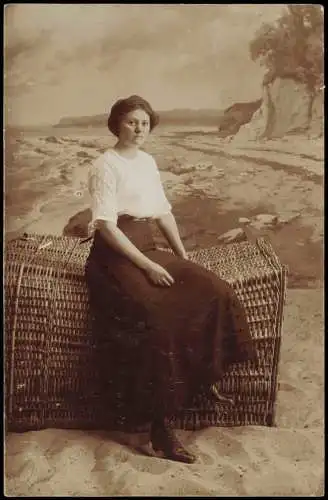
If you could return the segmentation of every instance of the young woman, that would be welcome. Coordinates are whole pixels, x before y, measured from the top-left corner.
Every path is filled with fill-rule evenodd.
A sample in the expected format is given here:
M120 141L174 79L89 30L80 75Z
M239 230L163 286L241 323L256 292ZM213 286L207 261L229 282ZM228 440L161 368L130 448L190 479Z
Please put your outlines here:
M256 356L243 310L231 287L213 273L190 261L180 237L176 222L162 185L159 172L154 158L140 149L158 122L158 117L148 102L137 95L115 102L108 119L108 128L117 138L116 144L97 159L91 168L89 188L92 201L92 223L95 230L93 244L86 265L86 274L92 308L96 319L95 327L109 347L103 350L105 371L103 376L108 386L108 404L121 421L133 425L150 424L150 438L153 449L170 459L191 463L197 458L177 440L169 420L201 388L209 389L222 376L230 363L254 360ZM174 253L157 249L154 242L152 224L157 224Z

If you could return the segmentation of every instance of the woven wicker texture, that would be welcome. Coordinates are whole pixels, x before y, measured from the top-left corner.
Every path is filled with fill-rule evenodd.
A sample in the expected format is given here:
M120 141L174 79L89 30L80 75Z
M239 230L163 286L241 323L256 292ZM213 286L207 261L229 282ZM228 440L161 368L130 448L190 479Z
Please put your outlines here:
M101 394L97 366L97 348L92 331L92 316L89 309L88 294L84 276L84 265L92 243L77 238L30 234L25 238L10 241L5 248L5 388L6 422L8 430L20 431L50 427L67 428L110 428L110 413ZM216 386L220 394L234 399L234 405L222 401L217 408L203 395L199 394L190 408L186 408L175 416L175 427L187 429L195 429L208 425L273 425L283 313L285 299L287 270L279 261L269 242L261 238L255 242L243 242L189 252L190 259L211 270L231 284L243 304L260 361L258 368L250 363L233 365Z

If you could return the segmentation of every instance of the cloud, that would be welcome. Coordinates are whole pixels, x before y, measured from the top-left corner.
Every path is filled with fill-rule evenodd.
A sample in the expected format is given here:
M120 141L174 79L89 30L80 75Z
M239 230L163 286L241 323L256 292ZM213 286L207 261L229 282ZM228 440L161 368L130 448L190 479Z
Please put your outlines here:
M103 106L120 95L144 91L155 100L155 104L160 107L174 107L182 101L194 107L196 95L198 99L197 107L202 107L204 92L210 92L204 101L219 105L220 96L226 95L233 79L233 100L238 91L240 71L253 71L258 74L249 58L247 49L250 38L262 22L277 18L283 5L199 5L77 4L16 4L5 7L5 64L7 95L11 96L13 113L22 120L28 109L35 111L37 102L41 108L37 118L52 120L65 114L101 112ZM54 101L59 95L61 100L55 105ZM46 102L41 100L48 96Z

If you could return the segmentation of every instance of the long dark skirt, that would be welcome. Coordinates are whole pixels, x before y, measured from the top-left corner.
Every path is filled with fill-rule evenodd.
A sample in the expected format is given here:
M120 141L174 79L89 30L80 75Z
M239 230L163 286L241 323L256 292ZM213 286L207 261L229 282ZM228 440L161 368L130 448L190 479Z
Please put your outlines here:
M147 424L156 416L170 417L185 405L201 387L206 387L220 379L230 363L256 359L256 355L243 309L231 287L213 273L198 265L167 252L156 249L150 223L123 217L118 220L118 226L147 257L163 266L173 276L175 283L170 287L156 286L149 281L146 274L125 257L114 251L97 230L86 266L86 274L91 306L95 319L95 335L99 341L101 357L100 362L106 400L115 419L132 426Z

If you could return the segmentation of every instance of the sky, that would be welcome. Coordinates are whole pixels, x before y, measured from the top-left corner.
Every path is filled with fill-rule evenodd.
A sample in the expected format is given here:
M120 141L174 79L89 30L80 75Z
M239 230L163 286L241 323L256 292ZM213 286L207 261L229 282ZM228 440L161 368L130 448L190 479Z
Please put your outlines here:
M201 108L222 109L236 102L257 99L261 94L261 83L264 69L257 63L252 62L249 56L249 42L263 22L271 22L278 18L284 8L284 4L224 4L195 4L191 5L169 4L10 4L5 7L5 101L6 123L18 125L56 123L63 117L107 113L116 99L133 94L144 96L156 110L179 108Z

